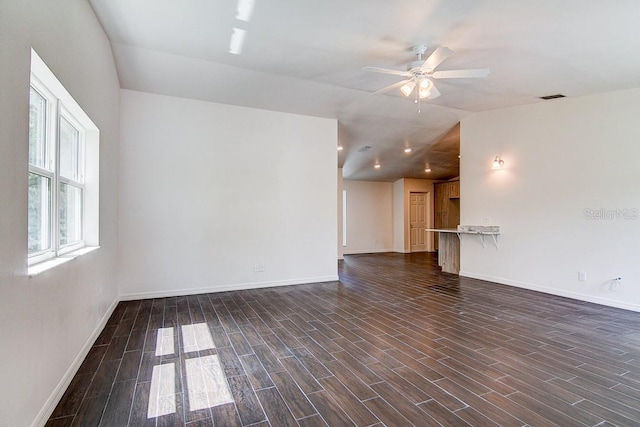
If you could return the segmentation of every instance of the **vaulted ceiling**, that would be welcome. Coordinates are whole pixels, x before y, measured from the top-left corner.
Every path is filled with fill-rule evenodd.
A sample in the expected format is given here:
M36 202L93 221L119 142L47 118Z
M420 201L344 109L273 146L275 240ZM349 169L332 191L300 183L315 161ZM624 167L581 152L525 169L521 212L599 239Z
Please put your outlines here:
M336 155L347 179L393 181L402 177L445 179L458 175L458 140L460 119L473 112L544 101L538 97L558 93L571 97L640 86L640 0L537 0L404 0L400 1L354 0L291 1L285 0L89 0L111 42L122 88L228 104L337 119L339 144L345 148ZM420 109L397 90L374 96L368 94L398 81L403 77L363 72L362 66L376 66L403 70L415 59L410 47L426 43L428 55L441 45L455 51L437 70L488 68L492 71L487 78L436 80L441 97L423 102ZM247 31L240 55L228 53L233 28ZM253 3L250 18L238 19L238 4Z

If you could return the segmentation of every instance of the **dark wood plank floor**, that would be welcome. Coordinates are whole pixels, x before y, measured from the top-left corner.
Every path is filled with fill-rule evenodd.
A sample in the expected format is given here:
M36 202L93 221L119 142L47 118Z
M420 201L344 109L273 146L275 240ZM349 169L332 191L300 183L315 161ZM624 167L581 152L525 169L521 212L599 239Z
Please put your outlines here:
M434 426L528 426L640 426L640 314L440 273L433 254L380 254L348 256L340 264L340 282L126 302L119 304L46 426L297 426ZM200 380L194 379L194 365L218 382L206 405L192 403ZM162 371L170 390L159 389L153 377ZM193 330L199 344L214 342L206 348L193 347ZM164 343L158 334L170 332Z

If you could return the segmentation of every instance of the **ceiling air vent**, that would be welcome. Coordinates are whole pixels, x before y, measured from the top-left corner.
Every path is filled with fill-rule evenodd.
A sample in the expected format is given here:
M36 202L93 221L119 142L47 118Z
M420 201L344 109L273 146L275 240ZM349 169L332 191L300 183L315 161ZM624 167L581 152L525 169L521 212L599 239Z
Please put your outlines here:
M565 96L566 95L558 94L554 94L556 95L551 95L539 97L541 98L539 99L548 100L560 98L564 98Z

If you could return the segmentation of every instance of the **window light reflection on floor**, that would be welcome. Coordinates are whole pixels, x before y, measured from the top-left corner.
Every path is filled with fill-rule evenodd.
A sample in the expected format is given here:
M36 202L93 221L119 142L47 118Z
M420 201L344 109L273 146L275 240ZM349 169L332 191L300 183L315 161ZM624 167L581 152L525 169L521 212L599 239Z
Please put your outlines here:
M189 409L193 411L232 402L233 398L231 394L217 354L185 360L186 376L189 404Z
M169 414L176 412L176 400L175 363L167 363L154 366L153 369L148 408L147 414L147 418L153 418Z
M205 323L197 323L199 324L185 325L181 326L184 351L186 353L197 351L201 351L215 348L211 334L207 324Z
M174 330L172 326L168 328L162 328L158 329L156 340L156 347L155 356L161 356L171 355L175 353L174 345Z
M206 323L181 326L184 361L184 371L188 400L188 409L192 411L204 409L234 401L232 396L218 356L214 355L208 355L197 357L190 357L190 353L207 350L214 349L215 345L209 329ZM147 415L149 419L174 413L176 409L176 398L180 396L176 394L176 363L157 364L153 368ZM174 327L157 329L155 356L169 356L175 354L175 338Z

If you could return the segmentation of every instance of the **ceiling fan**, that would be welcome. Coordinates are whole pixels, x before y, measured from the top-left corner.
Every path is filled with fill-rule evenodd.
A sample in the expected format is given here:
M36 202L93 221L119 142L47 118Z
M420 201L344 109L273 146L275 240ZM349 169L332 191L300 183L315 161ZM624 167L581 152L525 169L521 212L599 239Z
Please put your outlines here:
M417 56L417 60L408 64L407 71L368 66L361 69L364 71L369 71L406 77L406 79L371 93L373 95L384 93L394 89L399 88L404 95L408 97L415 91L415 98L414 102L419 103L421 99L433 99L439 97L440 93L431 79L462 78L481 78L486 77L489 73L489 69L477 69L434 71L440 64L453 54L452 50L446 47L439 47L424 61L422 57L427 49L425 45L418 45L413 47L413 53Z

